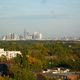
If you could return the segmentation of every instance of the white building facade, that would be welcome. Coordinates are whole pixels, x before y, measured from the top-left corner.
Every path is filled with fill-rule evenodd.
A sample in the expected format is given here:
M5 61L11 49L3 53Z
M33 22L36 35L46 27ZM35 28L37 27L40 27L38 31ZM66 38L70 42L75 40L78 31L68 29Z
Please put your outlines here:
M21 55L22 53L19 51L4 51L4 49L2 48L0 48L0 58L2 55L6 56L7 59L9 59L13 58L17 56L17 54Z
M36 40L42 40L42 33L38 32L34 32L33 35L33 39Z

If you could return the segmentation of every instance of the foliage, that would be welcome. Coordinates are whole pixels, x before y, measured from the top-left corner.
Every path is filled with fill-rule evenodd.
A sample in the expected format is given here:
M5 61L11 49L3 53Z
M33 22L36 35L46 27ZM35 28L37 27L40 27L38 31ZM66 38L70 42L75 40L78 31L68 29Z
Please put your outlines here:
M5 49L6 50L17 50L21 51L22 55L16 55L18 56L10 60L10 63L8 63L8 62L5 56L3 56L0 58L0 62L4 62L9 64L9 69L10 73L14 75L13 76L5 77L0 77L1 79L0 80L36 80L36 75L34 73L41 71L43 69L47 68L62 67L70 68L71 70L80 71L80 42L76 42L70 41L71 42L65 41L0 41L0 47ZM46 77L45 76L45 80L56 80L54 79L49 79Z

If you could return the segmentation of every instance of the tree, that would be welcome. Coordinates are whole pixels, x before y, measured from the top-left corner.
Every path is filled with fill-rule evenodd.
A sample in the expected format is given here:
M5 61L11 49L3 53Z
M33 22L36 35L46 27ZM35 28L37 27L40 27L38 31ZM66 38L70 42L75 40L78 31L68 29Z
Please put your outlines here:
M6 56L4 55L3 54L0 58L0 62L6 62L7 60Z

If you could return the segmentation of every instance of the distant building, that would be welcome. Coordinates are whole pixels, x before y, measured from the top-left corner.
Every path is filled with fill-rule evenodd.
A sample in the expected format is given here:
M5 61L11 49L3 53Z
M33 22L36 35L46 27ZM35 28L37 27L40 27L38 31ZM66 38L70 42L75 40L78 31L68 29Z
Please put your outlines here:
M24 40L24 37L21 35L19 35L17 39L18 40Z
M30 34L28 31L27 33L25 29L23 34L16 35L13 33L6 34L1 37L0 40L7 40L5 41L10 40L10 41L13 40L42 40L43 35L41 34L43 33L37 32L32 33L34 34Z
M23 38L26 40L27 33L25 29L24 28L24 33Z
M2 40L14 40L15 38L15 34L13 33L9 33L9 34L2 36Z
M32 35L28 35L27 38L27 40L32 40Z
M32 38L34 40L42 40L42 33L38 32L34 32Z
M10 59L17 56L17 54L21 55L22 53L19 51L4 51L4 49L2 48L0 48L0 58L2 55L6 56L7 59Z

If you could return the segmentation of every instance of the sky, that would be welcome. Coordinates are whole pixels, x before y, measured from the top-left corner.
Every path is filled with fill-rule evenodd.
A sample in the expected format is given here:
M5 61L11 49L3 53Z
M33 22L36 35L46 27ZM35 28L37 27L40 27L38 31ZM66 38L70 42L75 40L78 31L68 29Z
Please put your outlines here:
M52 38L58 36L58 37L69 36L80 37L80 0L0 0L0 35L7 34L7 33L11 33L22 34L25 28L26 30L26 31L31 33L36 32L41 32L45 37L49 37Z

